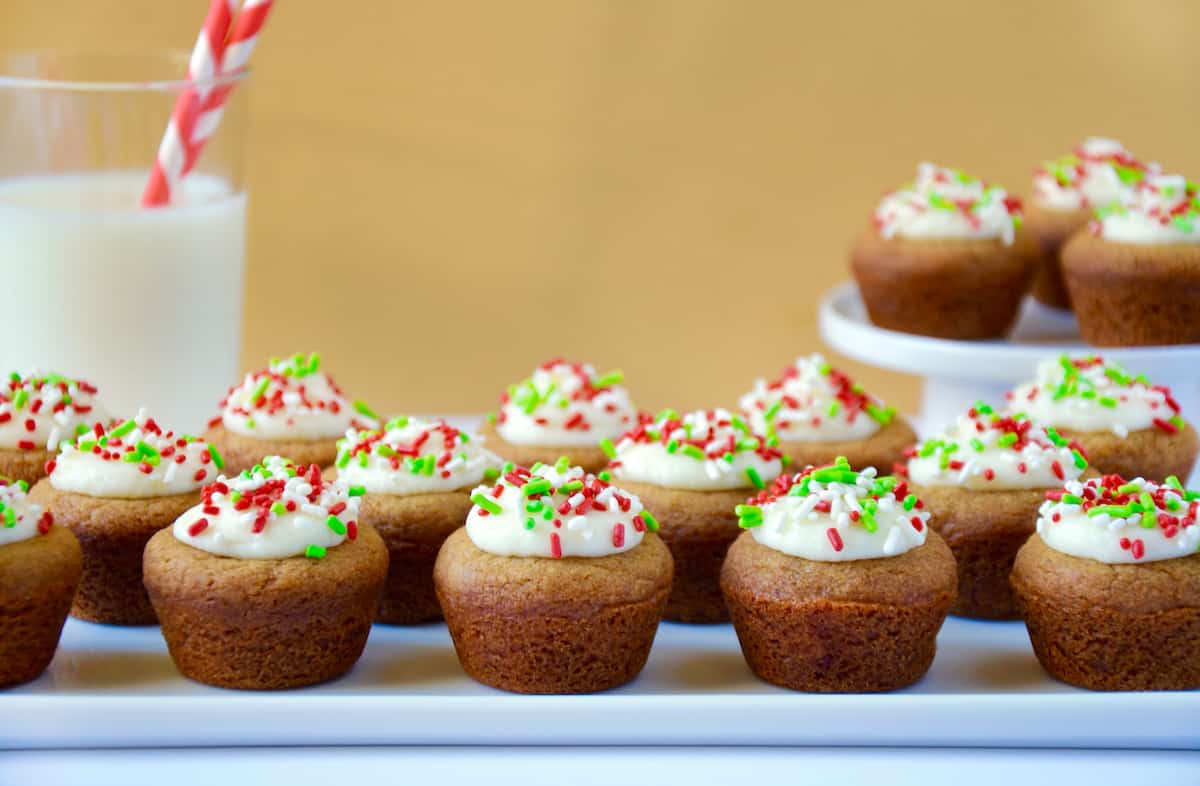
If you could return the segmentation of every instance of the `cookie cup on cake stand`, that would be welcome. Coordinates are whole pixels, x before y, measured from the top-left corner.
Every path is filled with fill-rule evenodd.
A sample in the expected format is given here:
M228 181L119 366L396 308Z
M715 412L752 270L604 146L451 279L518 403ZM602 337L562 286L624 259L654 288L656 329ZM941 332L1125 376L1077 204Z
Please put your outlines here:
M1178 175L1147 174L1131 205L1112 205L1097 212L1099 219L1073 237L1062 253L1063 271L1084 341L1095 346L1126 346L1196 344L1200 339L1200 239L1200 217L1196 187Z
M984 619L1017 619L1019 614L1008 579L1016 553L1033 532L1036 516L1047 489L1059 487L1064 481L1077 479L1087 470L1087 461L1080 452L1056 432L1038 427L1022 415L1000 415L981 401L937 438L928 439L912 450L907 466L911 491L930 515L929 526L941 536L955 556L959 584L952 615Z
M384 541L389 554L389 570L377 621L388 624L408 625L440 620L442 615L433 584L433 566L445 538L462 526L471 508L470 491L488 476L495 479L502 461L484 447L484 438L457 429L441 421L426 421L404 416L389 420L381 430L351 431L338 443L337 476L346 481L352 494L364 494L360 500L358 522L372 527Z
M1067 241L1092 219L1094 209L1112 204L1128 204L1133 198L1136 187L1150 169L1130 154L1118 141L1094 137L1085 140L1070 154L1044 164L1035 171L1033 180L1034 196L1025 210L1025 226L1042 251L1042 258L1032 282L1031 293L1041 304L1068 311L1071 307L1069 293L1061 271L1061 252Z
M69 530L53 524L53 516L27 498L28 483L0 477L0 631L0 688L25 683L38 677L52 660L81 575L81 549Z
M475 502L464 527L450 536L440 551L434 571L435 586L459 660L469 676L486 685L517 693L568 694L607 690L633 680L646 661L672 584L671 554L652 530L656 526L635 495L562 462L529 470L517 467L506 472L494 486L480 486L472 495Z
M1073 357L1065 354L1039 363L1035 380L1016 387L1009 396L1009 408L1022 410L1040 424L1055 428L1062 436L1077 442L1092 468L1099 473L1160 480L1171 475L1189 478L1200 449L1200 440L1194 427L1183 419L1180 407L1168 387L1153 384L1143 375L1132 375L1120 365L1096 355Z
M890 467L902 460L906 449L916 442L916 434L904 420L896 416L895 410L869 395L846 375L830 366L820 354L799 358L776 380L756 380L754 389L740 399L739 405L753 430L776 437L778 449L790 458L793 467L825 466L833 463L839 456L844 457L854 466Z
M604 440L613 440L636 423L637 414L626 390L621 384L624 376L618 370L599 375L591 365L554 359L537 368L529 378L510 386L502 396L500 409L482 425L480 431L497 454L519 466L530 467L537 463L552 464L565 454L573 465L593 473L603 470L609 458L599 445Z
M225 458L228 473L237 474L256 465L267 455L285 456L302 465L316 464L324 468L332 465L337 457L337 441L351 428L356 430L376 427L378 419L363 401L348 401L331 376L321 370L321 359L317 353L297 354L284 359L272 358L266 368L248 373L240 384L230 388L220 403L221 413L210 421L205 437Z
M953 339L997 338L1006 335L1016 319L1020 304L1039 259L1037 244L1020 227L1019 202L998 188L990 187L955 170L921 164L915 184L887 195L875 212L872 225L859 237L851 252L850 265L871 321L877 326L907 333Z
M73 438L97 420L102 420L105 416L95 400L96 388L88 382L69 379L57 374L21 373L11 372L0 389L0 476L32 485L45 477L47 464L57 455L60 443Z
M145 582L172 659L185 677L213 686L253 690L285 689L326 682L349 671L359 659L377 611L387 572L387 549L374 529L356 523L359 501L343 480L323 481L319 466L300 467L278 457L268 457L263 464L232 478L222 478L203 489L203 501L149 541L145 556Z
M740 533L735 508L750 494L765 487L782 471L784 458L766 437L756 433L741 417L719 409L692 412L681 416L669 409L654 417L643 416L637 427L623 435L613 448L611 470L616 481L643 501L659 520L659 535L670 550L675 564L674 586L663 617L668 620L691 623L719 623L730 619L720 588L720 572L728 549Z
M1011 579L1037 660L1052 677L1091 690L1188 690L1200 688L1200 531L1196 521L1200 492L1188 491L1173 477L1163 484L1108 475L1082 483L1068 483L1041 507L1037 524L1038 532L1019 551Z
M83 573L70 614L80 620L115 625L152 625L157 621L143 585L142 554L149 539L200 500L200 487L217 476L222 461L219 453L203 440L163 429L144 409L133 418L106 428L100 423L71 443L64 443L59 456L48 464L49 475L34 487L30 497L53 515L56 522L73 532L83 550Z
M904 482L892 477L877 477L873 467L856 473L842 457L832 466L780 478L769 489L738 508L741 526L747 529L730 548L721 573L721 585L744 656L752 671L765 681L794 690L818 692L873 692L897 689L915 683L927 672L935 656L937 634L955 597L957 581L953 557L943 541L926 527L929 516L908 500Z

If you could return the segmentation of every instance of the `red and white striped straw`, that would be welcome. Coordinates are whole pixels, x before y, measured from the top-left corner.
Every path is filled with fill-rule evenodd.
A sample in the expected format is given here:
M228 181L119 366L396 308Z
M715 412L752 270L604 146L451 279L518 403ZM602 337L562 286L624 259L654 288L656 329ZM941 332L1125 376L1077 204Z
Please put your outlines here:
M142 200L143 207L155 207L169 204L183 176L193 168L204 145L217 128L226 98L234 85L229 83L213 87L213 78L235 75L243 70L271 7L273 0L247 0L235 22L238 0L210 0L209 10L189 62L187 78L191 84L179 96L160 145Z

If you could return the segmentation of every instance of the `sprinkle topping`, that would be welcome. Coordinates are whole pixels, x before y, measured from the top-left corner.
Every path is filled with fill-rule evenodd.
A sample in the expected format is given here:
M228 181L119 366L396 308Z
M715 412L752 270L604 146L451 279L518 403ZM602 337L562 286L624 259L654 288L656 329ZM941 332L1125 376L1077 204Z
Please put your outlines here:
M1126 204L1114 203L1096 210L1097 221L1092 223L1092 231L1109 241L1137 244L1200 243L1200 195L1195 184L1180 175L1158 174L1147 174L1137 187L1133 199Z
M97 389L87 381L71 379L54 373L47 374L11 372L0 388L0 448L29 451L41 449L54 451L63 440L71 438L97 420L101 420L105 417L95 400Z
M1036 201L1041 205L1055 210L1073 210L1105 207L1112 204L1127 204L1134 199L1136 189L1148 173L1158 172L1158 165L1147 165L1137 159L1117 141L1093 137L1080 144L1073 153L1045 163L1035 171L1033 181Z
M1006 245L1010 245L1021 222L1020 201L1001 188L991 186L958 170L939 167L928 162L918 165L917 177L914 183L886 195L872 216L876 229L883 238L898 236L917 238L998 238Z
M619 370L600 374L590 365L554 358L536 369L530 377L509 387L501 399L501 408L495 419L497 430L503 439L513 444L564 446L594 445L602 439L613 439L635 421L635 411L626 390L620 385L624 376Z
M487 470L499 467L502 460L484 448L482 437L461 431L442 420L426 421L414 417L402 416L388 421L382 429L359 431L350 430L338 444L337 466L339 475L355 486L362 486L367 493L400 495L448 491L469 487L482 481Z
M13 543L30 539L37 535L48 533L53 523L53 515L38 505L29 501L27 495L30 486L23 481L14 481L0 475L0 547Z

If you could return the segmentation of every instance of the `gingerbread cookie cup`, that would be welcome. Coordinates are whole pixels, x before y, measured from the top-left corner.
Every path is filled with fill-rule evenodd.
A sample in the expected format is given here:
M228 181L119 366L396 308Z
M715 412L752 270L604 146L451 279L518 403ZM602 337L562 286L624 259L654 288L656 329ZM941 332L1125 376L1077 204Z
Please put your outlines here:
M0 480L0 631L0 688L25 683L38 677L52 660L81 575L81 554L79 544L67 529L53 525L52 516L26 497L23 481Z
M1160 479L1170 476L1189 477L1195 464L1200 447L1200 440L1194 427L1188 423L1177 425L1167 422L1166 426L1129 432L1125 438L1109 432L1078 432L1063 428L1063 435L1077 441L1091 464L1099 473L1154 479Z
M588 472L599 472L608 464L609 458L599 444L571 445L556 445L516 444L508 442L499 434L495 423L486 419L479 427L479 433L501 457L519 466L531 466L538 463L553 463L561 456L567 456L574 466L578 466Z
M32 373L24 375L12 371L0 388L0 476L32 485L47 475L46 466L55 456L62 441L73 439L94 420L102 420L103 416L95 400L96 388L86 381L69 379L56 374L43 375Z

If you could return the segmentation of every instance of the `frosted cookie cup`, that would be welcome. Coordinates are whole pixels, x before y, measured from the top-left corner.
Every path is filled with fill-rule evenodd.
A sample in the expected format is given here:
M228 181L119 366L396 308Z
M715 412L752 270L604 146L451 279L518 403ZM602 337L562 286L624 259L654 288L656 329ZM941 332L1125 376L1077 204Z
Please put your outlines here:
M223 477L203 489L202 501L150 540L145 553L145 582L172 659L185 677L214 686L258 690L284 689L320 683L342 675L355 665L365 645L387 575L387 549L374 529L356 521L360 499L343 480L324 480L317 464L301 467L279 457L267 457L262 464L233 477Z
M937 634L955 597L957 581L953 557L943 541L927 528L929 514L918 508L901 479L877 476L873 467L857 473L842 457L832 466L781 476L770 488L737 508L741 527L747 529L730 548L721 573L721 585L746 662L760 678L788 689L821 692L867 692L891 690L911 684L923 676L934 659Z
M439 554L434 573L436 589L458 657L467 675L484 684L513 692L552 694L593 692L612 688L634 679L646 662L671 585L673 560L654 531L656 524L636 496L576 467L569 467L565 459L554 465L509 468L494 485L476 488L466 526L448 537Z
M27 682L39 676L52 660L81 575L81 552L77 541L67 529L54 525L52 514L27 498L27 482L0 477L0 631L0 688Z
M471 508L470 491L488 476L495 478L502 461L484 447L483 438L458 429L442 421L428 421L402 416L388 421L381 430L351 431L338 443L337 476L348 483L353 493L364 492L359 505L359 522L371 525L383 539L389 554L388 576L377 621L389 624L414 624L441 619L442 615L433 586L433 566L444 539L463 525Z
M105 415L96 400L97 388L86 381L69 379L57 374L25 373L11 372L0 389L0 476L34 485L46 475L46 465L57 453L62 442L73 438Z

